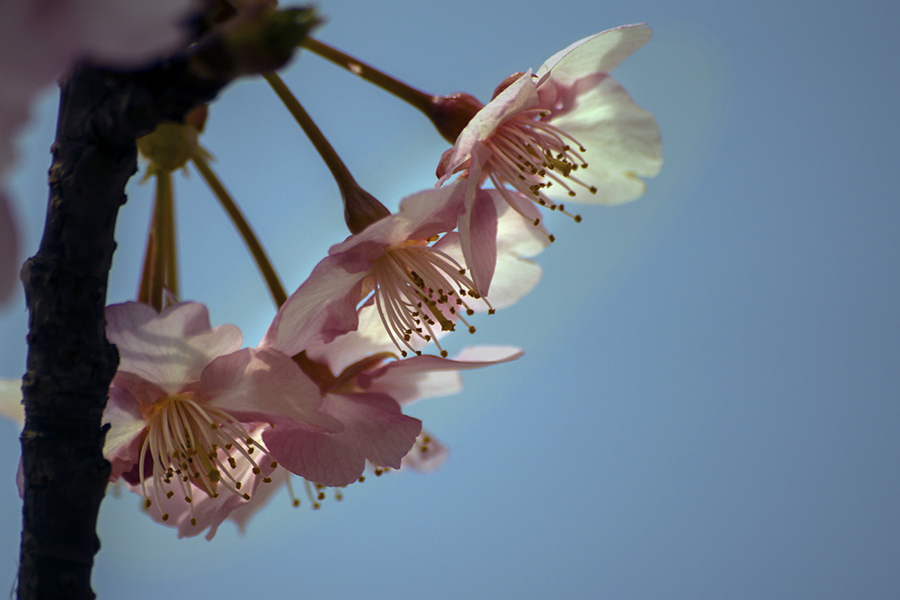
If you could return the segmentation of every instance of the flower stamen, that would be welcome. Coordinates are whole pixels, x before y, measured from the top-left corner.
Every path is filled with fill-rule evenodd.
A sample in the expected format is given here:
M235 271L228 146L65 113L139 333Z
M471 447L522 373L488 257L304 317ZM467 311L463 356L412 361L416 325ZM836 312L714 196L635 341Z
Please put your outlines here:
M164 521L170 516L162 511L161 490L165 491L166 498L170 499L178 492L188 505L192 525L197 525L193 510L195 486L213 498L218 496L220 487L246 500L251 496L243 491L235 455L239 454L247 460L254 474L261 474L260 466L251 456L255 446L261 446L242 425L223 410L203 404L192 392L162 397L150 407L146 435L141 447L138 472L146 509L153 504L147 489L145 469L148 453L152 472L149 476L153 483L153 497Z
M467 323L463 315L471 315L475 312L464 298L468 297L484 301L492 313L491 305L474 290L474 283L457 261L445 253L424 243L406 243L386 249L384 255L373 263L372 271L375 305L390 338L404 358L408 355L407 350L418 355L422 352L415 347L420 343L434 342L442 356L447 357L447 351L441 348L434 330L455 331L455 320L461 320L472 333L475 329Z
M487 161L489 179L511 205L503 191L508 186L514 189L541 206L562 212L577 222L581 222L581 216L566 212L563 207L547 197L545 190L554 184L561 186L570 197L576 195L572 185L579 186L594 194L598 190L574 175L577 170L587 168L588 164L583 157L586 148L571 135L548 122L539 120L549 114L540 109L533 109L524 112L497 127L496 132L483 142L492 151Z

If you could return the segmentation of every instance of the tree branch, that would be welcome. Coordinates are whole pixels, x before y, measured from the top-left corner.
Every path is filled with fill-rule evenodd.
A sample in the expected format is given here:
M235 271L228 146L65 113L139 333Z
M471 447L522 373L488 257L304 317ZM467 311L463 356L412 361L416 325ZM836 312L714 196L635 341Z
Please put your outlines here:
M49 177L50 195L44 234L38 253L24 264L22 275L29 310L28 361L23 383L26 423L21 437L24 483L23 523L18 598L94 598L89 575L100 542L95 532L98 511L109 479L110 465L101 455L106 431L101 422L110 384L118 365L118 351L106 341L104 312L108 275L115 246L114 231L118 210L126 202L125 185L137 169L135 140L165 121L181 121L190 109L211 99L235 77L281 67L317 19L310 9L295 9L241 18L176 56L139 72L114 72L85 64L77 66L62 85L58 126Z

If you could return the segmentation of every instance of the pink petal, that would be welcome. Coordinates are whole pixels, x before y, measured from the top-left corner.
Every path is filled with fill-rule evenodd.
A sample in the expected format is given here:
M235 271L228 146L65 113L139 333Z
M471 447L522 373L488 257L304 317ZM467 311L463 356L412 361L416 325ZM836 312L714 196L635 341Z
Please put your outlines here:
M391 396L403 405L425 398L451 395L459 392L463 386L458 371L475 369L505 363L519 358L524 354L521 349L510 346L476 346L465 350L452 359L446 359L431 355L423 355L390 362L376 370L360 375L358 381L367 392L382 393Z
M241 344L242 338L239 329L227 324L211 330L206 306L196 303L185 303L173 305L158 313L150 306L133 302L106 307L107 338L117 346L120 354L119 371L135 374L170 394L178 393L187 384L198 381L202 371L214 358L237 350Z
M244 349L215 360L202 372L201 387L208 400L209 405L225 410L245 422L299 422L330 432L338 432L344 430L339 420L320 412L321 394L317 386L299 367L295 362L285 355L270 349Z
M151 3L144 0L118 0L114 2L93 0L79 2L78 23L91 57L105 63L125 66L146 63L161 54L176 50L185 42L187 33L186 19L202 6L202 2L195 0L157 0Z
M374 305L368 305L359 310L359 325L358 329L341 336L326 344L311 344L306 350L308 357L317 362L326 364L333 373L339 374L348 366L366 356L386 351L391 352L396 352L396 347L388 335L381 318Z
M498 126L507 120L539 104L539 100L530 70L503 91L472 118L457 140L450 157L446 162L444 175L438 182L443 183L464 163L469 160L476 144L485 140L495 131ZM470 177L473 177L472 170L470 166Z
M367 459L379 466L399 468L403 457L409 451L421 429L421 421L402 414L396 401L387 396L374 394L356 394L352 395L327 395L323 403L323 410L340 420L346 428L343 433L329 434L302 428L284 428L277 426L263 433L263 439L271 454L288 470L313 482L328 486L342 486L355 482L363 472Z
M24 479L24 475L23 462L21 456L20 458L16 475L16 484L20 499L24 499L25 484Z
M497 210L490 194L479 187L475 192L465 211L459 218L459 236L466 265L470 271L475 287L475 291L482 296L488 295L497 260Z
M271 457L264 455L256 460L260 470L259 475L252 472L253 465L240 454L234 454L237 468L231 471L236 481L241 483L241 492L252 496L249 500L220 486L217 497L210 497L206 492L191 484L192 503L186 502L183 495L177 493L171 498L167 498L164 490L160 490L159 499L156 498L155 481L149 478L145 483L149 497L153 500L153 504L147 512L157 523L177 528L179 538L196 536L209 529L206 536L209 541L213 538L219 526L236 510L253 502L259 490L274 483L265 483L261 480L273 472ZM129 485L130 490L142 496L141 485ZM191 516L196 519L196 526L191 523ZM168 519L162 520L162 514L168 514ZM257 436L259 431L254 431L252 435Z
M497 262L491 282L490 292L487 297L494 309L501 309L511 305L527 294L536 286L541 276L541 268L536 263L522 258L536 255L548 246L550 242L542 224L535 226L530 218L524 218L509 206L500 192L493 190L485 190L493 198L498 214L497 237ZM439 249L457 261L463 260L461 245L455 239L451 233L435 244ZM533 214L537 210L532 203L522 201L521 210L527 214ZM487 304L476 302L470 305L477 312L487 311ZM506 197L516 202L521 196L507 190Z
M349 271L345 268L346 257L342 255L328 256L316 266L310 276L288 299L278 312L260 346L273 348L291 356L300 352L313 342L327 342L356 328L358 323L356 308L361 298L361 285L368 271L362 270Z
M183 45L187 33L186 20L201 4L196 0L162 0L154 2L143 0L58 0L48 3L29 0L1 0L0 5L0 105L0 186L13 157L11 141L27 121L31 104L36 95L53 84L60 74L77 60L87 58L107 64L134 66L145 64Z
M103 450L104 457L111 462L113 468L110 480L115 480L123 473L131 470L139 459L139 447L141 434L148 424L141 413L138 402L127 390L114 386L110 390L109 400L103 414L103 423L111 426L107 433Z
M505 196L496 190L486 190L493 200L497 209L498 216L497 235L497 249L498 255L510 254L516 257L532 257L544 251L550 244L548 232L544 227L542 215L535 204L520 194L507 190ZM540 221L538 225L534 225L535 221Z
M400 244L411 239L422 239L443 233L454 228L456 224L457 214L462 207L454 202L454 197L461 196L453 185L443 189L429 189L408 196L400 202L400 211L374 223L358 234L350 236L342 243L332 246L329 250L329 256L345 255L349 257L357 255L358 267L352 268L348 259L345 268L350 271L368 270L368 264L382 254L379 249Z
M343 486L355 482L365 469L365 458L356 446L333 435L310 429L295 427L276 427L263 433L263 440L267 447L282 467L315 483L330 486Z
M453 230L456 226L459 213L463 207L463 194L466 183L456 183L452 185L439 189L426 190L407 197L401 201L399 215L410 222L409 233L402 241L424 239Z

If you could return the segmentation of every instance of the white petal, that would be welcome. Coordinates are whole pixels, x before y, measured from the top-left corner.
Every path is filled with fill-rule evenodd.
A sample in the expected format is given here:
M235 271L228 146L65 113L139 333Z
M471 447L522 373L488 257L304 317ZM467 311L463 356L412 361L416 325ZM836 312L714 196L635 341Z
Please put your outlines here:
M202 370L218 356L228 354L240 348L242 338L239 329L227 324L211 330L206 306L196 303L184 303L171 306L158 314L152 307L134 302L106 307L107 338L118 347L120 358L119 371L135 374L170 394L179 392L185 384L199 381Z
M650 40L652 33L643 23L623 26L605 31L578 41L554 55L544 63L537 73L539 80L549 72L553 80L563 83L568 83L593 73L603 72L607 73L612 71L636 50Z
M570 186L577 195L570 198L560 186L552 186L544 192L550 197L565 202L616 204L635 199L643 194L646 187L640 177L653 177L659 172L662 162L661 140L657 124L652 114L636 105L626 91L612 77L605 77L597 86L579 96L575 109L551 121L553 125L564 131L580 142L588 150L581 155L589 165L587 169L579 169L572 174L588 186L596 186L598 193L592 194L586 189L577 185Z

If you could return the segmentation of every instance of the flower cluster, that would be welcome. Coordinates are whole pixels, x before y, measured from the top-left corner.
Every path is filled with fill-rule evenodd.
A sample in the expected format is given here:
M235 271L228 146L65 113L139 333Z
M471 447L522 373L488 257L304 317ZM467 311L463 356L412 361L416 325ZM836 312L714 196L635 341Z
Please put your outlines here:
M578 42L550 58L537 72L516 73L501 83L488 105L456 94L440 100L439 130L456 141L438 161L436 187L410 195L393 214L357 185L314 125L274 73L265 75L320 150L341 188L350 236L332 247L293 294L287 296L255 237L209 165L197 139L207 112L203 108L184 124L168 124L138 143L160 185L137 302L107 306L107 338L118 347L121 362L110 389L104 420L109 426L104 453L112 465L111 481L121 481L141 497L151 518L177 528L180 536L212 535L230 517L240 525L292 476L301 477L317 496L324 487L345 487L363 478L366 468L431 470L445 459L447 449L402 409L420 398L456 393L461 387L459 372L511 361L523 355L519 348L479 345L450 358L441 340L459 329L475 334L475 313L491 314L516 302L538 283L542 270L531 259L552 243L539 207L568 214L563 202L615 204L634 199L644 192L642 177L655 176L661 165L660 136L653 116L637 106L608 73L651 37L645 26L633 25L606 31ZM170 172L192 162L217 194L257 258L279 310L257 347L244 347L241 332L231 324L212 328L204 305L178 301Z

